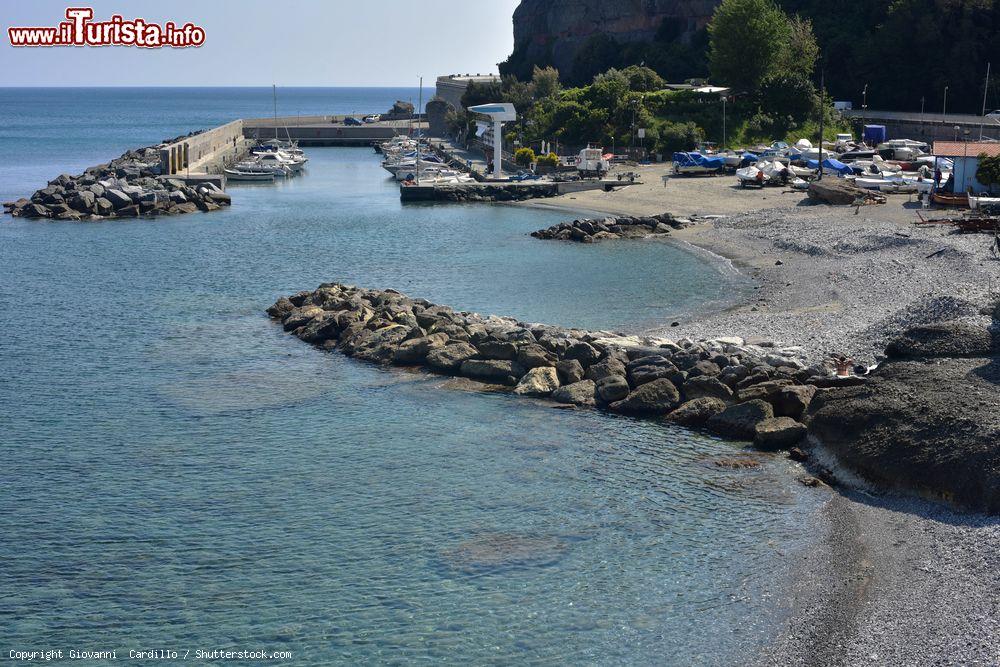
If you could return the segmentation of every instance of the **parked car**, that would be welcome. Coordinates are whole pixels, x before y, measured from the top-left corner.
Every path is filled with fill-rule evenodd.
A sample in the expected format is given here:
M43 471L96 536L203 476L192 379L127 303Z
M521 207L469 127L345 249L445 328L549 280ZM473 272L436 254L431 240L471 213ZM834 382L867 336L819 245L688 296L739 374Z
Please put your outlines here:
M364 123L374 123L379 122L380 118L380 114L372 114L364 117Z
M352 117L346 117L344 120L344 125L354 126L363 125L362 121L356 118Z
M996 118L1000 119L1000 109L996 110L993 110L986 114L986 117L995 118Z

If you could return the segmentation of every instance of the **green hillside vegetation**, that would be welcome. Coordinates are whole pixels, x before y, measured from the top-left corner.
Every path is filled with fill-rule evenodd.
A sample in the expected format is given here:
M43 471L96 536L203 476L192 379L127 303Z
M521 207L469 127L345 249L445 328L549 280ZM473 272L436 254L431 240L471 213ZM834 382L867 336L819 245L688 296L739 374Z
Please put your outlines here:
M785 15L771 0L724 0L708 30L712 70L722 79L734 81L734 89L742 91L726 101L724 129L724 104L719 95L664 89L666 81L651 67L635 65L608 69L595 75L587 85L563 88L559 84L559 73L551 67L535 67L528 82L508 74L498 83L469 85L462 102L465 107L496 100L514 103L520 117L518 123L508 125L509 139L523 146L537 146L543 141L554 141L572 150L590 144L621 148L634 145L665 154L694 148L698 142L706 140L734 147L781 140L818 139L819 118L823 113L827 140L847 129L832 109L829 96L821 110L820 96L811 79L819 51L809 22ZM766 54L773 50L774 40L796 43L795 57L755 58L755 67L746 67L747 54ZM452 121L456 128L470 121L459 113ZM645 139L632 136L636 128L646 129Z
M948 109L955 112L980 113L988 61L1000 65L1000 0L896 0L881 2L859 2L855 0L779 0L747 4L769 5L789 16L809 17L815 41L828 63L826 85L833 98L861 102L861 90L868 84L868 105L880 109L919 110L923 104L928 111L942 111L944 86L949 86ZM652 42L622 44L609 35L596 34L584 45L569 71L561 72L566 83L578 86L588 84L598 72L643 63L671 82L714 76L716 84L741 86L741 78L775 59L799 60L801 45L794 35L773 24L770 53L742 48L738 40L730 41L741 66L734 69L716 68L711 45L711 30L699 31L687 45L676 40L685 28L666 18ZM518 48L501 67L501 73L529 79L533 66L551 64L544 56L531 63ZM1000 109L1000 83L995 76L988 92L988 107ZM744 26L733 22L727 30L751 29L759 18L747 13ZM772 8L763 8L760 16L772 14ZM732 3L724 2L717 11ZM809 62L808 52L801 60Z

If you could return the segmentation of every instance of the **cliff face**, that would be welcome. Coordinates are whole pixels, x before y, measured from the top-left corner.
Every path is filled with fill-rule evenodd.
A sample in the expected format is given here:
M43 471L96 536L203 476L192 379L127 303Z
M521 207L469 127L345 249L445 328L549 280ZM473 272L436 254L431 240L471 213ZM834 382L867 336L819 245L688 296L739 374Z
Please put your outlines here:
M551 64L565 74L572 73L578 55L594 36L606 36L621 44L658 41L677 44L689 42L695 34L706 26L720 0L522 0L513 15L514 53L510 60L511 71L521 74L522 64L531 63Z

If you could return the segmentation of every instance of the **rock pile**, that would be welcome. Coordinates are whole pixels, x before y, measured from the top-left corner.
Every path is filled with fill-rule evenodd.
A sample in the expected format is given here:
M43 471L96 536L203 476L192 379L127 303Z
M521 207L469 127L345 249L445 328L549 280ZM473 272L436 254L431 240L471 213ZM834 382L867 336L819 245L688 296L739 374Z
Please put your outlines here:
M15 217L40 218L64 221L95 220L176 214L214 210L231 204L230 196L212 183L204 183L192 188L180 180L156 178L160 170L159 147L147 147L129 151L107 164L91 167L75 177L67 174L60 175L30 197L3 203L4 210Z
M523 201L528 199L554 197L558 194L555 184L534 184L510 186L499 184L482 183L468 186L459 185L449 186L439 186L435 188L435 198L442 201L465 202L492 202Z
M376 363L424 367L434 372L462 376L480 382L511 387L515 394L547 398L559 403L591 407L639 417L660 418L687 426L702 426L730 438L753 441L769 449L793 446L803 438L807 428L800 422L820 384L832 383L830 368L824 365L806 367L798 349L746 344L740 337L698 342L627 336L606 331L596 332L520 322L511 318L461 312L421 299L413 299L393 290L373 290L329 282L316 289L281 298L266 311L289 332L312 345Z
M547 240L566 240L584 243L591 243L603 240L623 238L643 238L653 235L668 235L672 229L682 229L685 224L667 212L658 216L642 217L609 217L601 219L580 219L562 223L530 233L532 237Z

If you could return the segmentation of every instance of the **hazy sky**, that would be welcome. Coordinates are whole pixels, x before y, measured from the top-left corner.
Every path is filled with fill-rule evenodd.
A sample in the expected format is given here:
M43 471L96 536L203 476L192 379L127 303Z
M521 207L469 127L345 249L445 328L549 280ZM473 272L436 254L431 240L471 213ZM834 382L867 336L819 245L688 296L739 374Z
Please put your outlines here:
M438 74L496 72L496 63L506 59L512 48L511 14L518 0L392 0L347 2L331 0L159 0L103 0L54 2L50 0L0 0L0 19L3 29L0 51L0 86L206 85L359 86L416 86L420 75L431 85ZM171 20L180 26L189 21L206 29L205 45L188 49L119 47L11 48L6 29L11 26L54 26L64 19L66 6L89 6L94 8L94 20L108 20L113 13L162 24Z

